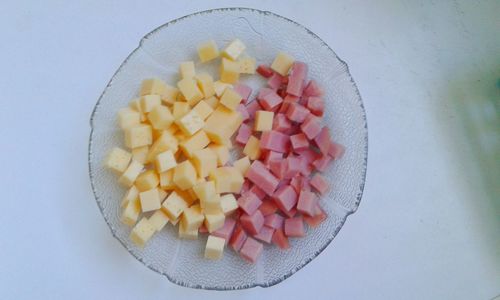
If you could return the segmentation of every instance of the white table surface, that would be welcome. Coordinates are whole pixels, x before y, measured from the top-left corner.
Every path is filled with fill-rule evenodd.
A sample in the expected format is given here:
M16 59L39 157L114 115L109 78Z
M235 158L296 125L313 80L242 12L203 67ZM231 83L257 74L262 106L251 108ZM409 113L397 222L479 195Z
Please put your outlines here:
M500 75L500 1L433 1L429 0L343 1L293 1L154 1L82 1L78 4L62 1L5 1L0 4L0 150L0 178L2 215L0 219L0 299L134 299L216 298L221 299L293 298L332 299L491 299L500 293L500 213L498 192L488 193L480 179L472 143L465 133L457 104L459 99L484 100L497 92L495 85ZM90 114L96 101L112 74L145 33L170 20L196 11L225 6L240 6L271 10L301 23L322 37L347 63L364 99L369 125L369 164L365 192L359 210L351 216L332 244L316 259L292 277L274 287L228 292L192 290L177 286L140 264L112 237L94 201L88 178L87 153Z

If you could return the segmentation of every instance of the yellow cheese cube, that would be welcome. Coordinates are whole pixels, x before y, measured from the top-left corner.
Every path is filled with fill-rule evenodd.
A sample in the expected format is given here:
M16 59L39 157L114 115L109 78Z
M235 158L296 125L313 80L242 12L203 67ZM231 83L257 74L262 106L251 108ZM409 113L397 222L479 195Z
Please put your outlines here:
M208 117L213 111L213 109L206 101L202 100L193 108L193 112L194 111L204 120L206 120Z
M127 151L117 147L114 147L109 153L106 158L104 162L104 165L108 168L112 170L117 173L123 173L127 168L132 157L132 154Z
M183 79L177 83L177 85L180 91L185 98L188 103L192 106L196 104L198 102L203 98L203 95L201 91L198 87L195 80L191 78L185 78Z
M155 228L151 222L145 217L143 217L135 226L132 230L130 234L130 238L136 245L140 247L144 247L147 241L152 237L155 232Z
M204 254L205 258L212 260L218 260L222 258L225 244L225 239L216 236L210 235L207 240L207 241Z
M159 106L155 106L147 116L154 129L167 129L173 123L174 119L174 118L168 107L161 105L157 105Z
M219 56L219 51L217 45L214 40L210 40L201 44L197 47L199 57L201 62L206 62L216 58Z
M287 54L283 52L280 52L276 57L271 65L271 69L272 69L278 73L283 76L287 76L288 72L294 61L294 58Z
M120 128L125 129L139 125L141 121L141 114L135 110L129 107L127 107L119 110L118 115L118 123L120 127Z
M179 234L179 238L182 239L196 240L198 237L198 229L187 230L181 223L179 226L178 232Z
M238 63L225 58L223 58L220 70L220 79L222 82L229 83L236 83L239 79L240 72L239 74L240 67Z
M161 189L168 190L173 190L175 187L173 180L174 169L170 169L170 170L160 173L159 178L160 176L160 185Z
M184 133L188 136L191 136L197 132L201 129L202 129L205 123L203 119L196 111L192 110L176 122L179 127L182 131Z
M215 152L208 148L203 149L195 151L192 157L192 162L196 169L199 177L204 178L213 170L217 169L217 156Z
M208 98L214 95L215 95L214 84L212 76L206 73L203 73L196 76L197 83L199 88L202 92L205 98Z
M123 211L120 219L122 223L131 227L136 223L140 214L141 210L140 202L139 197L137 197L132 200L128 202Z
M176 138L168 131L164 131L161 136L157 139L151 147L147 157L147 162L149 162L153 161L158 154L164 152L170 149L173 153L177 152L178 148L178 142Z
M205 214L217 214L221 212L222 211L221 204L221 198L219 194L215 194L211 197L204 200L200 200L200 205L202 208Z
M220 99L220 104L224 105L227 108L234 111L238 106L240 103L242 99L241 95L235 91L231 88L226 88Z
M224 224L225 219L225 215L221 212L213 214L205 214L205 219L204 223L209 233L211 233L222 227Z
M141 146L151 145L153 140L152 135L152 126L145 124L141 124L141 125L129 128L125 130L125 143L127 147L132 148L143 147Z
M177 192L173 191L162 204L162 209L171 221L177 220L182 213L188 206L188 205L185 201Z
M190 107L188 103L186 102L180 102L178 101L173 104L173 115L175 120L178 120L185 116L190 110Z
M141 146L143 147L139 147L132 149L132 159L142 164L145 164L147 160L147 156L149 152L149 146Z
M156 156L155 163L156 169L158 173L162 173L167 171L175 167L177 164L174 154L171 150L167 150L167 151L161 153Z
M252 135L247 142L242 152L252 160L255 160L259 158L261 154L260 145L260 140L256 138L256 137Z
M201 206L203 207L203 202L207 201L216 195L215 185L215 181L204 181L196 184L193 188L193 190L197 197L200 201Z
M161 96L161 100L166 104L171 105L175 102L178 96L179 92L179 90L175 87L169 85L165 85L165 90Z
M154 212L149 219L150 222L153 226L157 232L164 228L164 227L168 222L169 220L165 213L161 210L158 210Z
M147 170L138 176L135 182L135 184L139 191L141 192L145 191L150 190L158 186L159 182L159 180L158 176L154 170Z
M260 110L256 112L255 117L254 130L257 131L267 131L272 130L273 120L274 116L274 112Z
M245 44L240 40L239 39L235 39L222 51L222 55L225 57L230 59L234 61L235 60L243 53L246 48Z
M232 111L220 105L208 118L205 123L204 129L208 137L215 143L222 144L231 137L241 124L243 119L241 115L238 111Z
M217 159L217 165L219 166L223 166L229 161L230 155L228 147L227 147L224 145L212 144L207 147L209 148L216 153Z
M211 97L210 97L204 100L204 102L205 102L213 109L214 109L218 106L219 100L218 101L217 97L213 96Z
M235 161L233 164L234 167L239 170L244 177L249 168L251 163L248 156L245 156L240 159Z
M214 90L217 97L221 97L227 87L231 88L234 86L228 83L223 82L219 80L214 82ZM212 107L215 108L216 106L216 105Z
M141 107L141 111L145 113L149 113L155 106L161 105L161 97L158 95L145 95L141 97L141 103L140 101Z
M140 93L141 96L148 95L161 95L164 93L166 85L164 81L160 79L154 78L150 78L152 79L147 79L142 81L142 83Z
M161 206L160 194L158 189L157 188L153 188L153 189L142 192L139 193L139 196L141 204L142 211L145 212L156 210L160 208Z
M226 194L222 196L221 195L220 203L221 209L222 211L226 216L232 214L238 207L237 201L233 194Z
M131 187L134 183L137 178L142 171L144 167L143 164L140 163L134 160L132 160L125 172L121 175L118 182L127 187Z
M243 184L244 179L239 170L234 167L220 167L210 172L209 179L215 181L216 189L216 193L239 193Z
M186 190L192 187L196 184L197 180L196 171L192 163L186 160L175 167L173 180L177 187L182 190Z
M180 148L185 155L189 158L192 157L193 153L198 150L205 148L210 142L209 138L203 130L200 130L192 136L185 140L180 143Z
M138 198L139 194L139 192L137 188L133 185L126 193L123 198L121 204L121 208L125 208L129 202L134 200L134 199Z
M238 61L239 65L239 73L246 74L255 74L256 68L256 61L254 58L250 57L243 57Z
M181 78L186 79L186 78L190 79L194 77L195 75L195 69L194 62L192 61L185 61L187 62L182 62L180 65L180 70Z
M180 223L183 227L189 231L194 229L198 230L205 218L200 209L198 206L193 206L193 208L188 208L184 209L181 219Z

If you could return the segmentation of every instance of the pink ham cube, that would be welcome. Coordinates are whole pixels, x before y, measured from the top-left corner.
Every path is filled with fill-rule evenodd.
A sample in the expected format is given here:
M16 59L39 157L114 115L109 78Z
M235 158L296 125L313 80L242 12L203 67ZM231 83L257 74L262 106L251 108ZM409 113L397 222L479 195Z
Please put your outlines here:
M290 140L289 136L280 132L273 130L269 131L264 131L261 136L260 144L260 148L264 150L271 150L282 153L287 153L290 148Z
M314 139L320 132L322 127L321 126L319 119L316 117L312 116L308 118L300 125L301 130L307 137L310 140Z
M267 78L271 77L274 73L274 72L269 66L265 65L259 65L256 70L258 74L259 74L265 78Z
M261 189L258 186L254 185L248 190L257 196L258 198L262 200L266 197L266 193Z
M299 198L297 204L297 211L301 213L309 216L313 216L315 215L316 205L318 200L316 194L312 192L303 190L301 192L300 190Z
M255 263L263 250L263 246L261 243L250 237L248 237L245 241L239 252L242 257L248 261L252 263Z
M286 160L274 160L269 163L269 167L271 171L278 179L282 179L285 177L287 169L286 171L286 169L287 165Z
M329 155L335 160L340 159L343 155L345 151L345 147L342 145L337 143L331 142L328 152L328 156Z
M283 113L277 113L273 121L273 130L278 131L283 133L287 133L292 127L292 123L288 119Z
M236 251L238 252L240 250L248 236L240 225L236 225L236 226L232 235L229 241L229 245Z
M312 163L316 170L323 172L325 172L332 159L331 156L327 155L323 155L323 156Z
M265 220L264 225L274 229L279 229L283 227L284 219L281 215L274 213L266 216L265 215Z
M285 185L287 186L283 186L276 191L273 196L273 199L278 208L283 211L289 211L296 205L298 197L296 191L289 185Z
M272 243L278 246L280 249L285 250L290 248L289 242L288 239L284 233L282 229L276 229L274 232L272 239Z
M234 87L234 91L236 91L242 98L244 102L248 101L249 98L252 92L252 88L247 85L240 83Z
M311 186L321 194L324 195L328 189L329 188L329 184L328 183L324 177L318 173L316 173L309 182Z
M277 208L273 201L269 200L264 200L262 204L259 208L259 209L264 216L267 216L272 214L276 212L277 210Z
M288 83L286 92L289 94L296 96L301 96L304 88L304 80L306 77L308 68L306 64L302 62L298 61L296 61L292 66L290 72L289 81Z
M255 117L255 115L256 111L261 110L262 110L262 108L258 102L259 101L253 101L246 105L246 108L249 116L249 118L253 120Z
M324 92L314 80L310 80L308 84L306 86L303 92L303 96L315 96L319 97L323 96Z
M249 191L239 197L238 202L237 200L238 205L243 211L249 215L251 215L257 211L257 210L262 203L261 199L258 197L253 193Z
M226 218L223 227L222 227L211 233L213 235L222 238L226 240L226 244L230 239L231 237L236 224L235 220L230 218Z
M277 73L275 73L268 79L267 83L270 88L274 90L277 90L281 85L284 81L284 77L281 75Z
M274 160L281 160L283 157L283 153L281 153L274 151L265 151L261 154L261 158L264 163L264 164L269 165L270 162Z
M252 134L252 128L246 124L242 123L238 131L238 133L235 139L238 144L245 145L248 141L249 139Z
M250 215L243 213L240 218L240 222L243 228L248 232L253 235L257 234L260 230L264 224L264 217L260 211L261 210L256 210L255 214Z
M259 104L266 110L271 111L279 106L283 101L283 99L274 91L269 89L263 88L259 93L258 98Z
M290 136L290 140L292 148L296 151L299 150L304 150L309 148L309 142L305 134L301 133L297 134Z
M286 113L286 116L292 121L299 123L303 122L310 113L308 109L303 106L299 104L291 104L290 105Z
M266 226L263 226L259 232L259 233L253 236L256 239L269 244L271 242L274 231L274 229Z
M290 179L297 175L301 172L301 166L302 166L300 158L295 156L290 156L285 160L286 164L286 170L284 178L289 179Z
M250 167L245 176L247 178L251 181L268 195L272 196L279 183L279 180L270 172L262 162L255 160Z
M317 116L323 116L324 112L324 103L323 99L319 97L312 96L307 98L307 106L306 106L311 112L312 113Z
M328 127L327 128L326 126L322 128L320 132L314 139L315 144L317 145L323 155L327 155L331 145L330 133Z
M250 116L246 107L244 104L240 103L237 108L237 111L242 115L243 121L244 122L248 121L250 118Z
M303 237L305 234L304 226L302 217L295 217L291 218L285 219L284 224L284 231L286 236L291 237Z
M315 215L311 217L309 216L304 216L303 218L305 223L307 223L310 227L314 228L318 226L319 226L319 224L325 220L327 216L323 209L321 208L319 204L316 205L316 210Z

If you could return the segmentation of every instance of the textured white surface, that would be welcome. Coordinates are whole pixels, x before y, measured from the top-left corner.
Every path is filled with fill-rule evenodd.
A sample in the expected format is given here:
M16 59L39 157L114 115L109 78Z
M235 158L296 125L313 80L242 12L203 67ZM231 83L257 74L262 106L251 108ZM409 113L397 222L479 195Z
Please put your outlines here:
M0 56L2 97L0 111L2 205L4 211L0 220L0 298L131 298L158 299L179 297L224 299L313 295L317 298L392 299L490 299L500 293L500 209L477 176L483 171L475 169L475 149L469 146L457 101L469 98L478 101L493 97L496 80L500 79L498 1L386 1L369 3L365 1L318 1L313 5L303 1L270 2L266 1L198 1L170 4L153 1L146 5L133 1L88 2L77 5L59 1L44 2L22 1L0 4ZM90 189L86 163L90 112L106 83L121 62L145 33L171 19L200 10L230 5L267 9L295 20L319 35L347 62L363 97L368 117L370 142L367 184L360 209L352 216L328 249L304 269L275 287L222 293L192 290L176 286L143 266L127 253L111 235L98 211Z

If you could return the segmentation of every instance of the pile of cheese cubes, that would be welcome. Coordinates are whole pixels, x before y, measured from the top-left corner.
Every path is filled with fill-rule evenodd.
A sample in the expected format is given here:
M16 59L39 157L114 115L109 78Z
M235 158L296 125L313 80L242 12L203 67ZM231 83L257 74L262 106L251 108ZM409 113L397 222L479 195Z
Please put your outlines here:
M313 169L323 172L328 163L342 155L343 147L331 141L326 127L321 127L317 120L323 113L322 91L314 81L305 82L306 66L281 52L270 67L262 65L257 68L255 59L243 53L246 47L241 40L235 39L220 52L214 40L198 46L199 61L203 63L221 58L219 80L215 81L209 73L196 73L194 61L183 62L180 66L180 79L174 88L160 79L147 79L143 81L139 97L118 112L118 124L124 132L124 142L129 151L117 147L111 150L104 164L119 175L119 183L128 188L122 202L122 223L132 227L130 239L142 248L152 236L163 229L167 224L178 225L179 239L196 239L200 233L209 233L204 256L209 259L220 259L224 248L228 243L248 261L255 262L263 248L259 240L268 243L272 241L283 249L288 248L287 236L301 236L303 232L302 220L314 227L326 217L310 187L323 194L327 190L327 182L317 173L308 180ZM250 102L251 88L238 82L241 74L255 74L256 70L261 75L268 78L268 87L260 90L256 101ZM233 162L229 162L233 141L242 147L243 157ZM299 94L307 94L306 106L301 105ZM298 212L304 218L294 216Z

